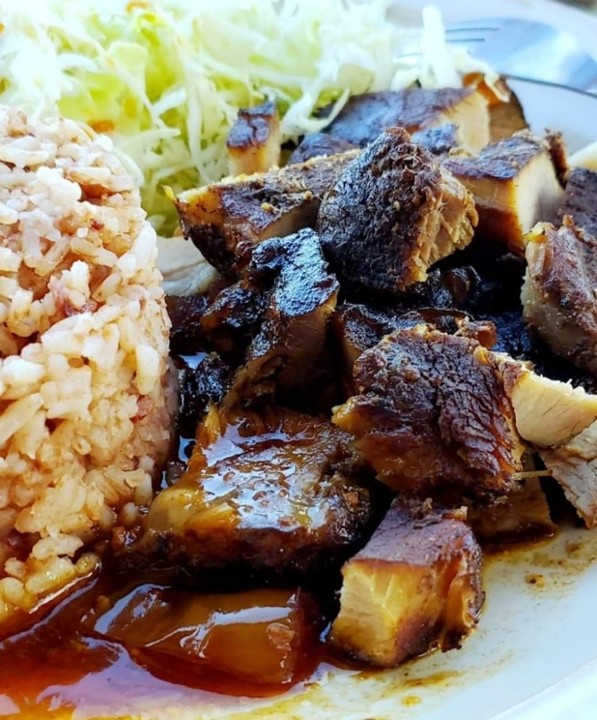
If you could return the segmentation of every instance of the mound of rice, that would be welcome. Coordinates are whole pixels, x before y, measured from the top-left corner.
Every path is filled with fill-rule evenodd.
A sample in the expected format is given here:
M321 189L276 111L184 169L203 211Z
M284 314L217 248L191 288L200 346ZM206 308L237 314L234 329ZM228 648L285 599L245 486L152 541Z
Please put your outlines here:
M151 500L153 478L168 449L174 394L167 369L169 324L156 259L156 237L141 208L139 192L115 156L74 122L60 119L33 121L19 110L0 107L0 621L20 609L27 610L92 567L95 557L81 548L118 522L133 522L136 509Z

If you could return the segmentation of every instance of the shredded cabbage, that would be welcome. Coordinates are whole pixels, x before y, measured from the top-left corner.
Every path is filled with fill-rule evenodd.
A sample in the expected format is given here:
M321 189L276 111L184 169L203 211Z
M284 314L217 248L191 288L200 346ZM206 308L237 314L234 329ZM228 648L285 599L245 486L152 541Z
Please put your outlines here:
M425 86L461 84L459 71L486 70L485 66L447 48L438 12L427 9L421 51L401 60L400 55L413 46L413 32L399 27L386 16L391 0L146 0L2 0L0 46L0 103L20 106L38 117L57 112L85 123L110 138L141 186L144 206L158 232L170 235L176 223L172 206L161 189L165 184L176 191L221 178L226 172L225 139L239 107L249 106L268 98L276 101L283 115L282 126L284 140L321 128L324 121L312 117L315 109L335 100L337 112L352 93L407 86L417 79Z

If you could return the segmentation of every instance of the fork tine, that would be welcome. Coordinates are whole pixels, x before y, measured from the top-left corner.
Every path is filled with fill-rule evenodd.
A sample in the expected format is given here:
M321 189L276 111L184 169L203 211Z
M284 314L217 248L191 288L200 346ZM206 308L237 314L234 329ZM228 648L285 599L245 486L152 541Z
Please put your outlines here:
M468 26L461 25L455 24L457 25L450 25L445 27L445 31L447 34L472 32L495 32L501 29L495 25L480 25L480 24Z

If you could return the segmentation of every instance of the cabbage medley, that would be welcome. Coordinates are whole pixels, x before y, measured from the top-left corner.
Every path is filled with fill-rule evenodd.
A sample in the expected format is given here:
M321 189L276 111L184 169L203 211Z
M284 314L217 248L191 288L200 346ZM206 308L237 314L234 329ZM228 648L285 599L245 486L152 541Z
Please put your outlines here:
M100 0L3 0L0 42L0 103L20 106L36 117L58 112L111 137L115 147L142 188L144 206L159 234L169 236L177 225L173 209L162 188L169 185L175 192L222 178L227 169L225 140L239 108L270 99L276 101L283 117L282 128L284 140L320 129L327 121L312 117L315 109L334 100L337 113L351 94L372 90L403 88L418 80L425 87L460 85L462 73L474 70L489 71L485 65L446 45L439 12L431 6L423 12L423 32L408 30L387 19L389 0L217 0Z

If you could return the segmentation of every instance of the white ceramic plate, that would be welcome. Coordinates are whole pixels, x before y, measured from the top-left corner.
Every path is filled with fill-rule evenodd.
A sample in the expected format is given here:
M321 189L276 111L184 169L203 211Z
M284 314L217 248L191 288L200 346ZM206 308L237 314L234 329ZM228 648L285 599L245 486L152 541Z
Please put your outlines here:
M459 650L433 654L393 671L357 674L333 670L322 672L318 680L307 687L298 687L285 696L267 700L230 699L214 695L197 696L191 691L166 686L152 698L136 699L133 707L124 703L118 709L120 714L148 718L197 718L316 720L522 720L595 720L597 716L597 623L594 611L597 593L597 531L567 529L553 541L488 560L485 581L487 600L478 630ZM534 128L539 131L547 127L563 130L572 150L597 138L597 100L569 91L538 86L528 82L515 84ZM582 44L594 51L597 34L597 19L544 0L502 0L499 4L486 0L447 0L438 3L448 21L474 16L515 15L540 18L576 34ZM92 715L100 716L106 713L105 698L90 698ZM119 692L116 686L108 704L113 714ZM415 0L405 4L416 10L426 3Z

